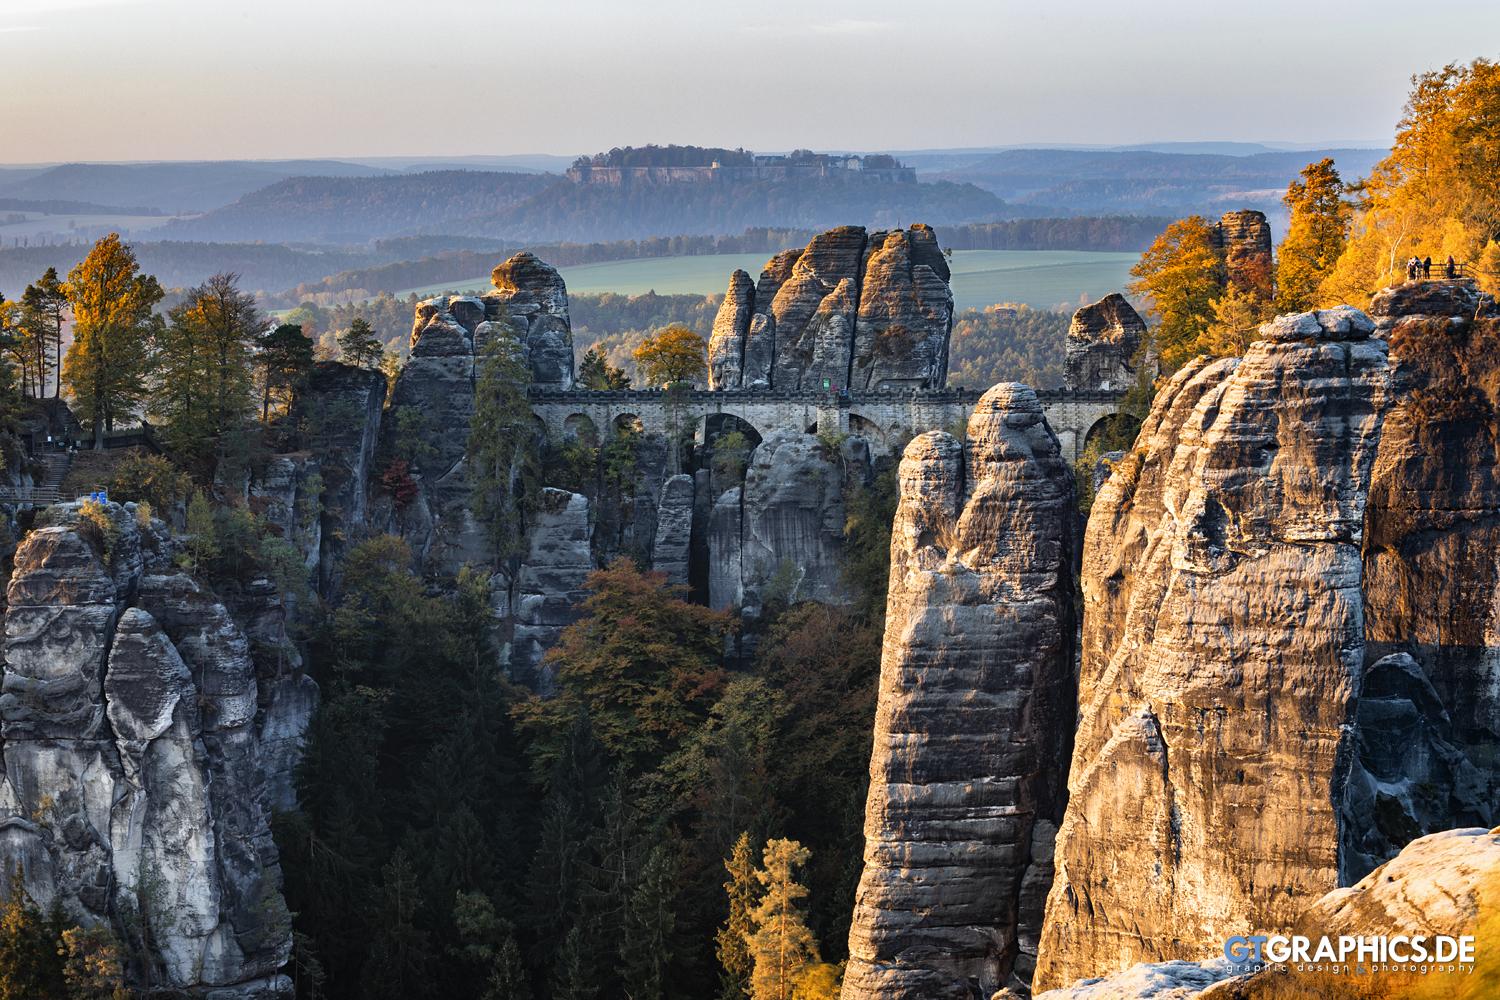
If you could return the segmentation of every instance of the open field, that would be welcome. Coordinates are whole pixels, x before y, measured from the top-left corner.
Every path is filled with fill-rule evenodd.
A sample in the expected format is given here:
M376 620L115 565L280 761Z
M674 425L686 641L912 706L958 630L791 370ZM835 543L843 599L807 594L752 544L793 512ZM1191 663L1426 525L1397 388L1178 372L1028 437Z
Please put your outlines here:
M980 308L999 302L1021 302L1037 308L1078 305L1080 298L1096 299L1112 291L1122 290L1137 253L1069 251L956 251L952 258L954 300L958 309ZM560 268L570 292L577 294L611 292L637 295L653 289L660 294L684 293L695 294L723 293L733 270L740 267L757 277L769 254L725 254L622 261ZM446 291L483 291L491 287L488 275L402 290L399 294L431 295Z
M104 232L113 231L135 234L161 228L171 221L172 216L162 215L49 214L32 211L14 211L0 210L0 246L10 246L20 239L30 240L44 235L55 241L60 237L92 238Z

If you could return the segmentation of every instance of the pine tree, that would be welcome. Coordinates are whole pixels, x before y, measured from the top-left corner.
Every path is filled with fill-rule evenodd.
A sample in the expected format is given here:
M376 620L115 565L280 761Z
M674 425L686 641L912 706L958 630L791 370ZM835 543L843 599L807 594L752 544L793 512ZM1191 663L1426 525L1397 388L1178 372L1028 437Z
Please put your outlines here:
M755 874L765 893L750 915L754 930L746 941L754 963L751 984L752 1000L792 1000L799 979L806 967L820 962L817 944L800 908L800 901L808 896L808 890L797 880L799 868L808 862L811 853L794 840L774 839L767 843L763 857L763 866Z
M577 379L578 385L582 388L595 391L622 390L630 388L631 380L623 370L610 364L603 352L596 347L591 347L583 355L579 365Z
M598 961L598 953L595 947L597 937L582 920L572 926L564 938L554 964L552 1000L596 1000L600 991L596 981L595 971Z
M384 354L384 348L376 336L373 329L367 321L361 317L356 317L348 329L338 334L337 339L340 351L341 359L344 363L360 368L378 370Z
M63 361L62 377L81 421L92 431L95 449L102 449L105 434L118 423L135 416L146 395L155 339L161 322L153 316L153 309L164 293L154 277L141 274L134 252L115 233L101 239L82 262L70 271L66 287L73 318L73 340Z
M633 1000L660 1000L664 992L666 971L673 957L672 941L676 925L675 905L677 896L674 855L677 849L666 838L654 836L655 846L651 848L637 874L628 899L625 926L620 951L622 980L626 995Z
M260 337L258 361L261 371L262 393L262 423L269 422L270 407L274 399L279 397L284 406L289 409L293 395L311 371L314 363L314 347L311 339L304 335L302 327L293 324L281 323Z
M432 958L427 933L416 924L421 902L415 870L405 852L399 848L383 869L375 936L369 943L369 956L363 971L364 996L372 1000L406 1000L423 992Z
M68 301L67 291L54 267L48 267L40 279L26 288L21 300L25 319L38 352L36 368L42 377L36 393L40 397L44 394L47 371L60 373L62 362L62 349L63 331ZM54 383L53 398L58 398L61 390L60 376Z
M211 481L236 444L242 444L242 433L253 412L252 351L263 323L253 297L239 290L233 273L221 273L189 291L186 300L169 312L169 322L160 335L155 382L149 404L150 413L164 423L164 435L172 452L203 482Z
M1302 168L1299 179L1290 183L1282 201L1290 211L1287 234L1277 251L1276 308L1282 312L1302 312L1318 305L1318 290L1321 283L1334 266L1345 248L1353 207L1345 198L1346 188L1330 157Z
M748 944L753 930L752 916L759 894L759 888L750 836L746 831L736 841L729 858L723 862L730 879L723 884L728 904L728 915L716 935L716 954L721 967L721 1000L742 1000L749 996L754 963Z
M62 934L62 922L58 914L44 915L28 895L22 871L17 868L10 872L7 896L0 910L0 1000L34 1000L65 996L65 984L63 964L58 945Z

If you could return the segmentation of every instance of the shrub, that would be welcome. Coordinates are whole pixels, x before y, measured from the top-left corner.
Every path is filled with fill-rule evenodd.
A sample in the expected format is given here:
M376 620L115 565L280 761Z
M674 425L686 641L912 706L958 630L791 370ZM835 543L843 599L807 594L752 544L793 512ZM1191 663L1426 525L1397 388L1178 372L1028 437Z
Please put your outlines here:
M187 473L163 456L132 451L117 463L106 484L110 497L118 502L145 501L155 510L168 511L177 503L188 498L192 489L192 482Z

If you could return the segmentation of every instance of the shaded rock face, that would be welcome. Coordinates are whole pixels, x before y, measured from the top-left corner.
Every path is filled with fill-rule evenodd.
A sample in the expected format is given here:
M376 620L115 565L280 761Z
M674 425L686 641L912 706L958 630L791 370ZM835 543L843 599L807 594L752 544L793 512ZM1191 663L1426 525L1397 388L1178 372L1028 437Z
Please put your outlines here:
M916 225L905 231L867 233L862 227L841 227L816 236L804 250L784 251L769 260L753 290L747 273L736 271L716 320L709 347L711 388L785 389L856 388L941 388L946 380L953 307L948 267L930 226Z
M542 660L547 649L554 645L563 628L578 618L576 607L586 595L582 585L594 567L591 549L592 528L589 502L586 496L548 487L542 491L529 537L529 548L516 577L510 613L513 619L511 677L547 695L555 690L555 682Z
M843 479L846 468L861 476L869 469L868 449L856 438L845 442L843 455L828 455L816 436L779 430L766 437L754 450L742 486L723 493L713 505L707 532L709 559L709 603L714 608L741 607L749 617L756 617L767 600L786 602L811 600L837 605L849 599L842 577L844 520Z
M1135 382L1137 355L1148 331L1145 322L1122 295L1114 292L1101 300L1078 310L1073 315L1068 332L1063 384L1070 389L1097 390L1118 390L1128 387Z
M665 574L670 585L688 586L695 496L694 476L679 473L663 483L657 507L657 523L651 565L653 570Z
M300 494L296 483L274 484L268 488L282 495L287 517L292 517L299 499L305 501L308 510L318 509L316 529L307 529L317 535L319 590L326 594L335 586L337 568L347 547L360 537L369 518L368 485L375 473L374 464L386 391L384 374L331 361L317 363L297 402L296 424L302 428L302 443L307 454L304 484L315 470L321 488L315 497L309 489ZM295 468L275 473L275 479L284 474L296 478Z
M1068 812L1057 841L1057 879L1050 895L1037 984L1054 986L1146 961L1200 958L1232 934L1284 931L1321 892L1357 881L1415 837L1458 824L1493 825L1500 777L1493 619L1497 584L1494 481L1500 414L1494 406L1497 321L1469 289L1445 297L1427 289L1377 297L1378 323L1350 307L1277 318L1242 361L1193 362L1161 392L1134 450L1103 487L1090 521L1082 563L1085 602L1079 717Z
M857 895L843 998L988 998L1003 985L1029 980L1047 881L1051 838L1062 816L1075 694L1072 664L1074 621L1072 560L1075 513L1072 474L1031 388L1004 383L989 390L975 407L964 443L941 431L921 435L907 447L900 469L900 501L893 530L891 576L866 821L865 867Z
M1225 213L1215 225L1213 231L1213 241L1224 262L1225 277L1230 286L1269 299L1272 289L1272 242L1270 228L1264 213L1253 210L1239 210Z
M0 711L5 769L0 789L0 851L7 866L22 866L28 891L44 908L56 902L71 922L111 925L118 934L138 921L149 929L148 970L134 967L130 974L192 997L291 996L291 983L279 973L291 951L290 916L281 897L279 860L270 833L267 787L278 765L261 757L262 718L256 668L248 639L221 602L170 566L171 546L161 522L137 524L133 505L107 505L115 536L108 540L68 505L49 509L55 526L37 528L21 543L7 592L4 689Z

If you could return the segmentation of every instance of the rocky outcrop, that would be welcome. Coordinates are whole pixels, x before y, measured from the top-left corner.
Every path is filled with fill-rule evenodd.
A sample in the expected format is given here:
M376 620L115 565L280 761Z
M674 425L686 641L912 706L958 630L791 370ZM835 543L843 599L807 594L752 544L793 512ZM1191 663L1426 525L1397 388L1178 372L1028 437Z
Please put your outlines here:
M386 393L386 379L381 372L358 368L338 362L326 361L316 364L297 401L294 419L310 463L317 474L318 494L301 496L308 506L297 515L312 516L308 510L316 507L319 524L312 530L318 539L319 590L327 595L336 585L338 566L346 549L363 534L369 519L369 484L375 473L374 463ZM292 495L286 516L291 518L297 497ZM276 487L284 493L295 486Z
M149 967L131 967L135 979L198 997L290 996L291 984L279 971L291 952L290 916L280 894L280 868L269 827L268 764L262 757L258 678L248 639L221 602L170 565L172 547L161 522L138 520L133 504L85 517L74 504L48 509L49 526L36 528L19 547L9 587L0 721L5 769L0 791L0 850L7 865L22 867L28 892L44 908L56 903L70 922L108 926L133 944Z
M544 652L554 644L563 628L577 619L576 606L584 597L583 583L594 567L590 545L592 530L588 498L565 490L543 489L529 534L529 549L517 574L510 611L514 619L510 670L512 678L546 694L554 691L554 681L543 662Z
M1072 672L1074 480L1032 389L1004 383L989 390L976 406L963 443L944 432L922 434L907 447L900 469L900 504L895 517L886 628L866 821L865 865L856 900L844 1000L989 997L1004 984L1029 981L1049 870L1050 841L1062 814L1075 694Z
M506 315L515 326L531 369L533 383L563 389L572 388L574 379L574 356L566 286L556 269L524 250L499 265L491 273L496 290L481 297L485 318L492 321Z
M1153 360L1137 358L1148 332L1145 322L1122 295L1113 293L1074 312L1068 331L1064 371L1064 385L1070 389L1097 390L1121 390L1133 384L1137 378L1136 363L1141 360L1154 370Z
M719 388L821 389L825 384L831 388L940 388L945 384L953 307L948 267L930 226L916 225L905 231L867 233L862 227L841 227L816 236L804 250L785 251L770 259L753 291L747 274L736 271L716 320L710 347L710 387Z
M868 450L859 439L848 439L839 454L828 454L826 445L813 435L779 430L766 437L754 451L742 486L722 494L714 505L708 532L710 605L715 608L736 607L755 618L767 601L788 602L811 600L837 604L848 601L843 579L844 475L863 476L869 468Z
M671 585L688 586L695 495L694 476L679 473L663 483L657 507L657 521L651 565L653 570L664 574Z
M1477 937L1476 952L1485 948L1483 920L1495 920L1494 900L1500 888L1500 829L1465 828L1428 835L1411 842L1398 855L1353 886L1331 891L1302 912L1291 932L1309 937L1314 948L1325 935L1336 943L1342 935L1354 938ZM1279 1000L1291 997L1333 997L1376 1000L1415 995L1485 995L1497 985L1493 980L1474 981L1495 971L1449 971L1447 963L1430 964L1418 971L1389 967L1376 971L1325 973L1321 968L1290 965L1248 972L1244 966L1219 956L1200 962L1180 961L1138 965L1109 977L1088 979L1037 995L1036 1000Z
M1272 289L1272 238L1265 214L1255 210L1238 210L1225 213L1214 226L1212 232L1213 243L1224 263L1224 276L1230 286L1269 300Z
M1079 728L1038 979L1048 987L1145 961L1194 958L1232 934L1283 931L1313 897L1361 878L1416 837L1457 824L1493 825L1500 777L1494 630L1497 560L1495 469L1500 426L1494 377L1500 324L1472 287L1403 289L1377 296L1378 323L1349 307L1276 319L1242 361L1193 362L1160 394L1135 448L1101 490L1086 536Z

